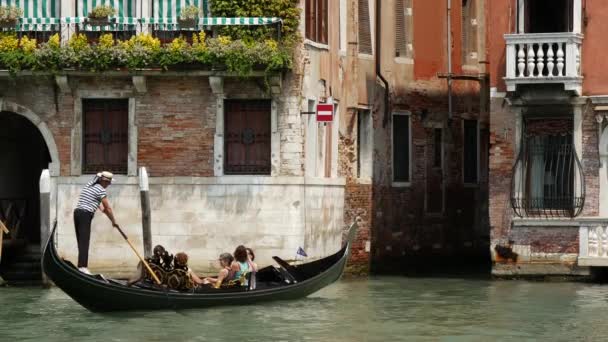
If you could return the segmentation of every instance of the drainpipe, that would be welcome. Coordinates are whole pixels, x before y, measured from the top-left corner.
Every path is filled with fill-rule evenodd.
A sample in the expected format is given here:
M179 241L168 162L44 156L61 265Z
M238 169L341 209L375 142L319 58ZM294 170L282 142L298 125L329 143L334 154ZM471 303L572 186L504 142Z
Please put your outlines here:
M451 47L452 43L451 26L451 0L447 0L447 70L448 76L447 74L448 97L448 122L451 122L452 118L452 64Z
M381 80L384 85L385 89L384 108L384 112L383 127L385 127L388 122L389 118L389 85L387 81L382 74L381 69L381 46L380 42L381 24L380 16L381 10L381 0L376 0L375 23L375 55L376 57L375 62L376 76Z

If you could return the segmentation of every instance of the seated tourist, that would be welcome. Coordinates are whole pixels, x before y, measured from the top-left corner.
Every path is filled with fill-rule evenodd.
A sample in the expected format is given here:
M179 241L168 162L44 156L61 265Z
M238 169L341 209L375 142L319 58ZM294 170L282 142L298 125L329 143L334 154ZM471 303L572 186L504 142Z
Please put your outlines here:
M185 252L180 252L175 255L174 262L174 268L177 269L181 269L187 272L187 274L193 283L197 285L200 284L204 284L203 280L198 277L187 265L188 261L188 256Z
M234 253L234 257L235 261L232 262L230 268L231 280L240 280L242 286L249 286L245 278L246 274L250 272L250 267L248 261L248 256L246 247L241 245L236 248Z
M164 280L163 271L167 272L171 271L173 256L161 245L156 245L153 250L153 255L145 260L150 267L162 281ZM155 281L140 261L137 266L137 270L128 280L127 285L130 286L145 279L150 282Z
M256 275L258 268L257 264L254 262L255 258L255 254L251 248L246 248L247 252L249 268L251 272L251 276L250 287L252 290L256 288Z
M219 256L219 260L221 269L217 277L207 277L203 279L201 283L196 284L209 284L217 288L221 286L224 281L230 280L229 275L230 277L230 266L234 259L231 254L227 253L223 253Z

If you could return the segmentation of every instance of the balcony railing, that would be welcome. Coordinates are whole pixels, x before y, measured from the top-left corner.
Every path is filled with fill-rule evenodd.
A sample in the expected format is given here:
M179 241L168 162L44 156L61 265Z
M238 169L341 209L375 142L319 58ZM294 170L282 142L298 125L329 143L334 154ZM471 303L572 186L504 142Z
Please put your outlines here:
M578 262L579 266L608 266L608 218L601 218L597 218L581 219L579 231L579 255Z
M280 41L280 34L282 21L275 17L214 17L202 18L192 27L180 27L178 19L174 17L166 18L140 18L122 17L110 18L110 24L106 26L94 26L87 24L87 17L64 17L60 18L22 18L17 26L13 28L0 27L0 32L16 32L18 36L26 36L37 39L39 43L47 41L54 33L60 34L62 41L67 42L74 34L83 33L94 40L102 33L112 33L115 39L125 40L136 34L143 33L151 34L163 42L167 42L182 35L187 38L193 34L202 31L212 32L217 26L253 26L272 25L277 26L277 37Z
M517 86L523 84L563 84L566 91L573 91L580 96L582 89L581 52L582 34L566 32L558 33L520 34L505 34L506 46L506 75L505 80L508 91L516 91Z

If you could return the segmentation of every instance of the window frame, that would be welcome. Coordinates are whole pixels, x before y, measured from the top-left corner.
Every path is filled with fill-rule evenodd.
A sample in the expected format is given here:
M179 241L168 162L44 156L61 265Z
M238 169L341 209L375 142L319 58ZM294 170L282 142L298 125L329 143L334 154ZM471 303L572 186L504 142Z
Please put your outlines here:
M392 187L411 187L412 183L412 170L413 166L412 145L413 140L412 135L412 116L410 111L394 111L391 115L393 119L396 116L408 116L408 181L395 181L395 164L394 159L395 151L394 153L395 147L394 143L395 129L394 120L391 121L391 175Z

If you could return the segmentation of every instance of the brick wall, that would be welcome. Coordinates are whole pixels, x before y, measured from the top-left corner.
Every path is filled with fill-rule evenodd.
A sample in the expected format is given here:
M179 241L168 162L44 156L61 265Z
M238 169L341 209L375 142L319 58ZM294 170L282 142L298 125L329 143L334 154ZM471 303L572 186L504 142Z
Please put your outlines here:
M510 204L512 170L517 154L515 150L515 133L518 108L509 106L503 98L494 98L491 103L490 148L490 191L489 196L490 206L491 240L494 264L493 273L498 276L560 274L569 275L579 275L571 256L578 254L578 224L560 226L553 222L538 218L533 219L534 224L514 220L515 216ZM597 216L599 211L599 166L597 140L597 126L592 108L585 110L586 106L582 106L582 152L580 158L585 179L585 203L581 216ZM549 132L577 129L572 119L566 120L542 119L540 120L528 120L526 128L528 132L543 134ZM551 107L546 107L546 111L550 111Z
M391 101L393 110L406 110L411 112L412 155L411 160L412 166L411 183L410 187L396 187L392 185L392 149L397 147L391 146L391 119L384 118L384 111L379 109L374 112L375 117L373 210L372 267L375 271L392 273L426 271L454 266L484 265L488 263L487 250L488 238L486 193L487 186L486 167L481 165L478 187L464 187L462 179L463 148L462 119L479 119L481 129L488 126L487 114L481 113L480 83L468 81L454 82L453 95L453 118L448 124L446 81L436 80L411 82L407 88L395 88ZM426 213L425 206L427 191L434 181L429 178L432 166L433 138L434 128L446 127L443 131L445 202L445 210L443 214ZM481 141L481 152L486 142Z
M216 104L215 99L205 78L149 78L147 83L148 93L136 98L136 109L138 132L138 164L147 167L150 176L213 176L213 150L215 127Z

